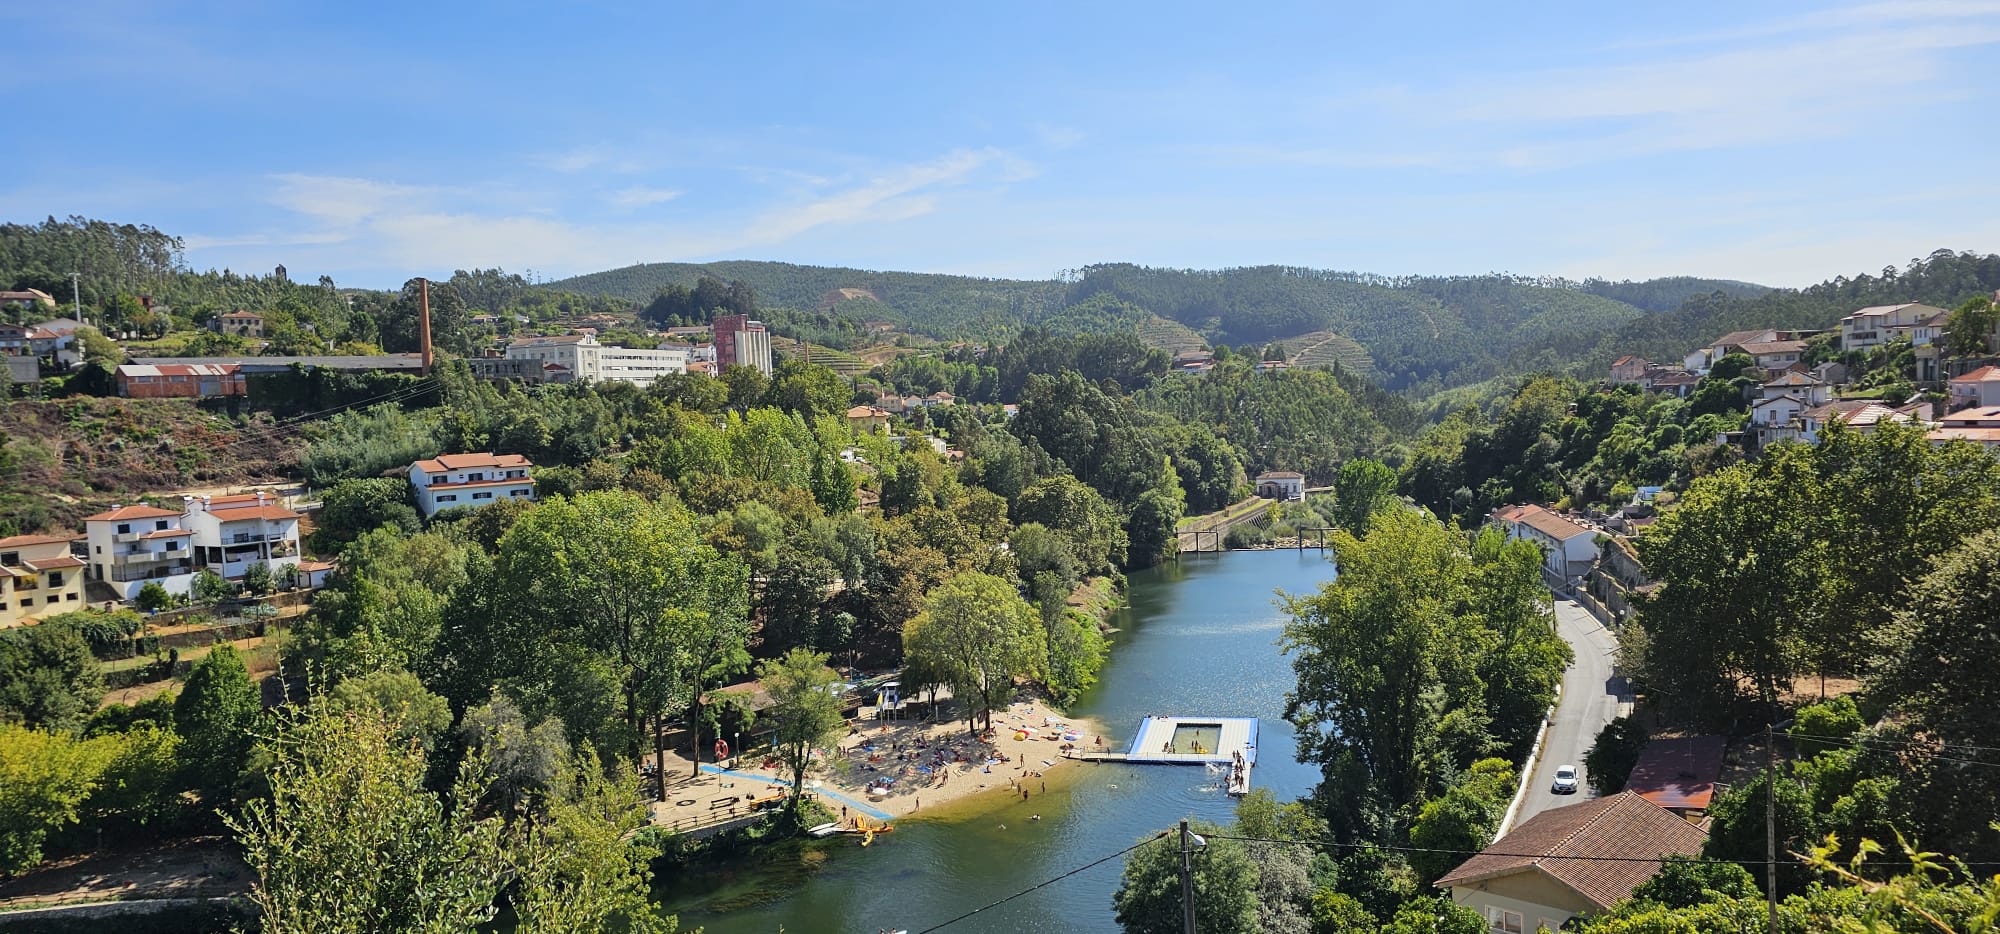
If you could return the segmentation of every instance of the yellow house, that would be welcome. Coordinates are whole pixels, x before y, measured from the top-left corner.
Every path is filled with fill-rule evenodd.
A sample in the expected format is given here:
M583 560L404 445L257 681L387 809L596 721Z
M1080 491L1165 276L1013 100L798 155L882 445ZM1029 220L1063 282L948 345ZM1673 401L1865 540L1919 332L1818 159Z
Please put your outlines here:
M84 561L70 555L70 536L20 535L0 539L0 628L16 626L25 622L83 608Z

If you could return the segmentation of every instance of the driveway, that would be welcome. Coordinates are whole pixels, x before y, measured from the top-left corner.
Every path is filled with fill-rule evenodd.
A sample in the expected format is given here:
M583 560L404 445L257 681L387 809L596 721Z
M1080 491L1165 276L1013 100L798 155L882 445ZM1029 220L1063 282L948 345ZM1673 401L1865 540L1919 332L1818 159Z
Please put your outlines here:
M1616 643L1614 635L1576 602L1557 596L1555 603L1558 631L1572 647L1575 659L1564 675L1562 693L1525 799L1515 820L1514 827L1543 810L1595 797L1590 789L1583 759L1603 727L1628 708L1633 696L1624 678L1612 676ZM1582 786L1576 794L1558 795L1549 792L1557 767L1566 764L1577 766Z

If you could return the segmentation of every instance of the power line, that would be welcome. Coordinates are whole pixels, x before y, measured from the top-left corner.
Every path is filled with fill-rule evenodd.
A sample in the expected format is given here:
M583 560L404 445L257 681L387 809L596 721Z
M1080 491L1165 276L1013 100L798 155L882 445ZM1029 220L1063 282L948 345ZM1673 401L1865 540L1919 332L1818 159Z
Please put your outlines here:
M1007 896L925 929L916 934L930 934L981 912L998 906L1057 882L1076 875L1109 861L1123 856L1143 846L1166 838L1168 833L1164 831L1116 852L1065 872Z

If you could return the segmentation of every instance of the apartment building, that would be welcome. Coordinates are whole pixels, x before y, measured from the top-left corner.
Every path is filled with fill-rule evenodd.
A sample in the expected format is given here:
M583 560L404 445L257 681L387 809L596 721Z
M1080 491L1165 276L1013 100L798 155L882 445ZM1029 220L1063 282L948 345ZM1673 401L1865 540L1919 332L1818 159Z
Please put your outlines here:
M770 333L762 322L745 315L726 315L716 317L713 323L714 342L718 372L730 365L754 366L767 375L773 370Z
M685 348L629 348L600 344L590 333L573 333L564 335L517 338L509 343L506 352L507 359L535 361L564 368L576 382L616 381L633 383L643 388L661 376L687 372L691 352Z
M110 585L126 600L134 599L147 581L155 581L172 593L186 593L196 570L191 531L183 527L181 512L145 505L124 505L85 518L86 556L90 578Z

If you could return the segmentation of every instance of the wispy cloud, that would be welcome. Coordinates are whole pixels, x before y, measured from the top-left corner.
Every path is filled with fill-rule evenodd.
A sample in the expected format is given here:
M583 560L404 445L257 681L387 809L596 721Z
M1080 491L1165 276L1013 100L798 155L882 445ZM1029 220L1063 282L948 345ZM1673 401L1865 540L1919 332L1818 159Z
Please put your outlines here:
M1950 96L1954 51L2000 44L2000 0L1863 5L1753 26L1700 41L1706 52L1622 56L1609 64L1490 75L1425 88L1380 87L1331 102L1322 129L1335 140L1295 146L1269 142L1209 145L1196 150L1229 162L1357 168L1550 169L1662 154L1837 138L1869 125L1867 114L1892 112L1916 99Z
M813 230L844 225L893 223L933 212L953 189L975 185L991 187L1031 176L1035 167L1004 150L957 149L934 159L884 169L859 181L772 206L733 226L688 214L648 220L612 219L596 223L552 218L538 213L500 213L478 209L493 200L478 186L423 186L361 178L291 174L273 176L269 202L296 217L296 230L190 237L190 250L250 246L316 247L330 254L326 259L350 267L422 269L474 264L579 271L642 261L706 258L735 251L775 246ZM626 209L674 202L682 191L633 186L610 194L609 202Z
M681 190L634 186L612 193L608 199L610 203L618 207L630 209L649 206L674 200L682 196L685 192Z

